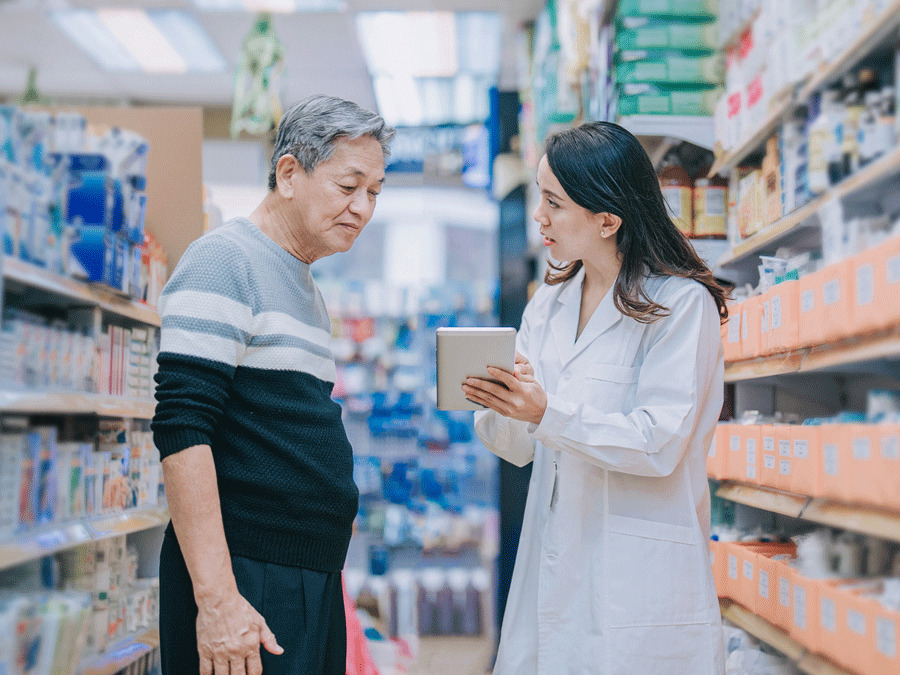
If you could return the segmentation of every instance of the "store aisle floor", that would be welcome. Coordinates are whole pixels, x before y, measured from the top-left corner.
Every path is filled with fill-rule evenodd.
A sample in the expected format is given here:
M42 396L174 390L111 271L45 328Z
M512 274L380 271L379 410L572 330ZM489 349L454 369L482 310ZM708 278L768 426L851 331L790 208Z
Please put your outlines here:
M491 660L493 656L493 639L485 637L422 637L419 643L419 658L410 671L410 675L483 675L490 672Z

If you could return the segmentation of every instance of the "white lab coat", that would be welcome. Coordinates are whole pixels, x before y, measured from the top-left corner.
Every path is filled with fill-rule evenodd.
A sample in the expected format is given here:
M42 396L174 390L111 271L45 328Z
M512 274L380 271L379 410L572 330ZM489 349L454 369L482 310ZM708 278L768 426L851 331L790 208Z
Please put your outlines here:
M476 412L476 433L493 453L520 466L534 461L510 593L507 601L494 673L500 675L599 673L606 675L719 675L724 672L724 654L719 611L708 554L709 496L705 460L723 401L723 363L718 316L713 297L697 282L675 277L647 279L647 295L671 310L671 315L651 324L641 324L616 310L611 290L602 300L576 342L584 270L559 286L541 286L525 310L516 348L532 362L536 379L547 392L548 405L540 426L515 421L491 411Z

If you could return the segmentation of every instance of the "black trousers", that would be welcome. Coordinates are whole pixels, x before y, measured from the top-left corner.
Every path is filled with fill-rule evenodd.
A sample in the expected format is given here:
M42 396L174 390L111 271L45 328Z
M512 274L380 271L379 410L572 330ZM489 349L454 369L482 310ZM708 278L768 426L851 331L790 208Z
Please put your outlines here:
M346 675L346 626L340 573L328 573L258 561L238 556L232 556L232 565L238 589L243 596L264 618L284 651L283 655L273 655L260 646L263 671L266 675ZM196 631L197 607L189 574L176 538L169 527L165 535L160 556L160 630L162 675L187 675L200 672Z

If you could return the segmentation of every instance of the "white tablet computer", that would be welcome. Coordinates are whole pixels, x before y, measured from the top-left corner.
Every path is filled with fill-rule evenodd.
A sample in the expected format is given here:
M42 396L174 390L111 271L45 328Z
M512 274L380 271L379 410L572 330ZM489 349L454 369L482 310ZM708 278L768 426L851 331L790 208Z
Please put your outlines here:
M515 342L516 332L515 328L495 327L468 327L466 328L438 328L436 332L437 368L437 408L441 410L483 410L482 406L467 399L461 387L467 377L476 376L488 379L487 367L492 366L513 372L515 360Z

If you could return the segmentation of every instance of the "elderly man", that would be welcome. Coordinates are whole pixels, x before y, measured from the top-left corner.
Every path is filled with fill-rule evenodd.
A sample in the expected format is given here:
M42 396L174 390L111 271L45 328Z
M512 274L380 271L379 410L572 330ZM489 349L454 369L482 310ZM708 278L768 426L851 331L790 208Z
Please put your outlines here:
M352 477L352 451L341 420L341 408L330 398L335 378L328 313L309 268L316 259L349 249L371 217L383 182L388 145L395 132L377 114L340 99L315 95L287 111L279 126L266 196L248 218L237 218L195 241L183 255L160 300L162 325L154 437L161 454L172 522L166 530L160 560L160 626L163 673L175 675L198 673L219 675L345 673L346 639L341 576L359 496Z

